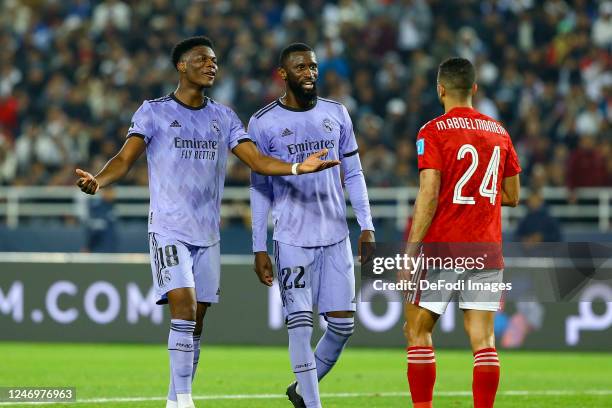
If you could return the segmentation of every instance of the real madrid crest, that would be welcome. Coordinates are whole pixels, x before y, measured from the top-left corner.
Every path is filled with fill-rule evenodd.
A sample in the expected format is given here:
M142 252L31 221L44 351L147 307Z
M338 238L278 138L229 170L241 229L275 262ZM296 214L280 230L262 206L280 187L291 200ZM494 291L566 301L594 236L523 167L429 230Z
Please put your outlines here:
M322 125L326 132L331 133L333 130L333 125L332 121L328 118L325 118L322 123Z
M169 270L166 269L162 271L162 282L161 287L163 287L170 283L170 282L172 278L171 274Z
M218 135L222 134L221 133L221 129L219 124L217 120L215 119L214 118L211 122L211 129Z

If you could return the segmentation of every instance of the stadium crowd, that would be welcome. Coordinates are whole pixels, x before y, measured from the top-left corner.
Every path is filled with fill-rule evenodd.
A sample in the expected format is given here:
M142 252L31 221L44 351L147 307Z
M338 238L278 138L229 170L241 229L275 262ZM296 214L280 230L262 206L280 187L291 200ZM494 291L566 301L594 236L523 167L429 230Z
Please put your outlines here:
M220 65L218 79L208 96L233 107L246 123L253 112L279 95L282 83L275 71L279 50L291 41L303 41L315 47L320 66L319 94L345 103L353 118L368 186L412 186L418 183L414 142L420 126L442 112L435 91L436 66L449 55L467 57L477 65L479 89L475 103L479 110L503 122L514 139L529 186L612 186L612 1L574 0L397 0L330 1L164 0L3 0L0 4L0 185L73 185L75 166L97 170L122 145L131 116L143 100L155 98L174 91L177 77L168 57L173 44L184 37L203 34L213 38ZM228 185L248 184L248 169L230 155ZM143 185L147 182L146 164L143 158L123 183Z

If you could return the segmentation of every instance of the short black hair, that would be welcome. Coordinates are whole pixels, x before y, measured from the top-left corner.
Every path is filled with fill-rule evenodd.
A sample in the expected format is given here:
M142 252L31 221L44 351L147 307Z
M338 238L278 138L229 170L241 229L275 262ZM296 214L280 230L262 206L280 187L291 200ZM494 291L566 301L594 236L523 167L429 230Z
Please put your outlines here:
M292 43L287 46L281 51L279 59L279 65L284 66L285 61L292 53L297 52L314 52L312 48L306 44L297 42L296 43Z
M211 39L205 36L195 36L183 40L177 43L173 48L171 54L172 62L174 67L178 70L177 65L181 59L184 54L193 48L199 46L205 46L213 49L214 47L213 43Z
M439 65L438 72L438 80L448 91L455 92L463 96L468 96L476 80L475 68L471 62L464 58L454 57L446 60Z

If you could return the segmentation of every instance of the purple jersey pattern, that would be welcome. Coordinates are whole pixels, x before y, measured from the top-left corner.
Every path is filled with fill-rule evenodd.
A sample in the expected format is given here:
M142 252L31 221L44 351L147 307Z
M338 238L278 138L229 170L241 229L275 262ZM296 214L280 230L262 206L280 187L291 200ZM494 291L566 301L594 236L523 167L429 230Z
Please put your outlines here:
M230 108L207 98L201 107L195 108L183 104L172 95L157 99L145 101L134 114L127 136L142 135L146 144L150 196L149 231L180 240L196 246L212 246L220 240L220 208L225 176L228 151L245 139L249 139L239 118Z
M252 191L260 188L251 195L258 200L265 200L268 193L272 206L272 216L274 224L274 240L294 246L307 247L326 246L340 242L348 236L348 228L346 220L346 207L339 166L317 173L295 176L284 176L266 177L252 172ZM248 129L249 135L263 153L287 162L301 162L309 155L325 148L329 150L327 159L342 159L346 155L355 155L358 148L353 131L352 122L346 109L342 104L319 97L316 104L312 109L304 111L294 111L277 101L263 108L251 117ZM254 251L265 250L266 240L267 208L264 204L262 211L266 213L262 221L258 219L265 214L254 214L253 223ZM261 205L252 202L253 211Z

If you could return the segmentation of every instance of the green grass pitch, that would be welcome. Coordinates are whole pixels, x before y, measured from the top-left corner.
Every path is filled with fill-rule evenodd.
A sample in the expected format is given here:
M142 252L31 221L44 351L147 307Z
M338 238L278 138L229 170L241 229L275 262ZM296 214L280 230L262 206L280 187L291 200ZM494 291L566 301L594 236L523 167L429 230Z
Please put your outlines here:
M0 386L76 386L79 403L45 405L53 407L164 407L168 367L165 345L48 344L38 343L0 343ZM612 353L536 352L502 352L502 378L496 408L527 407L549 408L612 407ZM194 384L194 398L198 407L242 408L259 408L292 407L283 395L287 385L292 379L286 348L268 347L225 347L204 345L197 377ZM358 407L377 408L410 407L405 371L405 352L401 349L362 349L349 347L335 368L321 384L322 401L325 408ZM436 357L438 369L434 407L471 408L470 396L472 361L471 353L466 350L437 350ZM19 406L1 402L0 406Z

